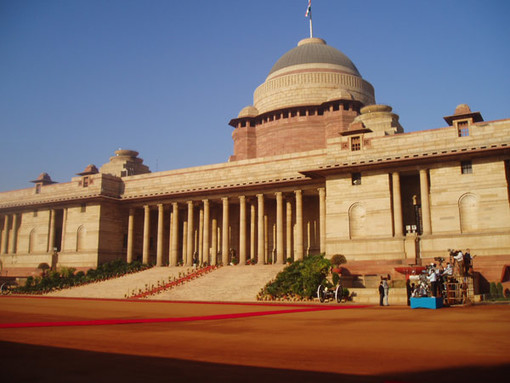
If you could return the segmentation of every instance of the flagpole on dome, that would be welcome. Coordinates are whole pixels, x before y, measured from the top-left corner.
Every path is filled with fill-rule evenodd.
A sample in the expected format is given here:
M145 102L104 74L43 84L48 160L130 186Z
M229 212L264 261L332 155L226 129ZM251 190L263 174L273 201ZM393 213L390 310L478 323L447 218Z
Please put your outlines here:
M309 17L310 29L310 38L313 38L313 33L312 18L311 1L312 0L309 0L308 3L307 9L305 15L305 17Z

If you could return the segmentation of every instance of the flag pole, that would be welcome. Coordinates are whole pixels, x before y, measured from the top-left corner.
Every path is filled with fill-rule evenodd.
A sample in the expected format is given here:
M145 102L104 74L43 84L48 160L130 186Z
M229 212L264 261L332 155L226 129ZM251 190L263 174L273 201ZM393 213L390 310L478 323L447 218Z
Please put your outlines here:
M312 15L311 6L310 8L309 14L310 16L310 22L309 20L310 26L310 38L313 38L313 30L312 19Z
M313 38L313 31L312 18L311 1L312 0L309 0L308 3L307 9L305 15L305 17L309 17L310 31L310 38Z

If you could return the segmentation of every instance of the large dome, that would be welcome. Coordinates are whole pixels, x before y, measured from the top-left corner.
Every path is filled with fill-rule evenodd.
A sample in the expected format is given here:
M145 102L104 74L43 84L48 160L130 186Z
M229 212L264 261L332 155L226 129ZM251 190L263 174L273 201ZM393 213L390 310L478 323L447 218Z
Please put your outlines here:
M253 107L261 114L271 111L285 108L318 105L331 101L340 95L347 95L349 100L359 101L364 105L375 104L375 99L373 86L363 79L356 67L349 58L337 49L327 45L323 39L317 38L308 38L300 41L297 46L286 53L275 63L265 81L255 90Z
M316 63L331 64L345 68L345 72L358 76L360 76L360 74L355 66L347 56L337 49L327 45L324 39L316 38L309 38L299 41L298 46L284 54L274 65L269 73L269 75L281 69L295 65Z

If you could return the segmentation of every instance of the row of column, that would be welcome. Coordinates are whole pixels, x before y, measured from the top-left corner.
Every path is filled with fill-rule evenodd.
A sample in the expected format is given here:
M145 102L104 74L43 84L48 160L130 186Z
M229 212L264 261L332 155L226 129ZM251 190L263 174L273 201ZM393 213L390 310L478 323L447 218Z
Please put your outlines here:
M182 240L179 236L179 215L180 207L177 202L172 203L170 219L170 226L168 262L170 266L176 266L179 258L179 241L182 241L182 257L184 265L192 265L194 256L197 255L200 262L208 262L210 255L210 264L218 264L217 254L218 242L221 241L219 249L222 263L227 265L231 249L229 241L230 226L229 217L229 197L222 197L221 227L218 226L218 221L216 217L210 218L210 203L208 199L202 200L198 226L198 242L195 255L194 216L194 201L187 201L187 220L182 222L183 227ZM276 217L275 238L276 262L281 264L292 255L292 202L287 199L285 204L286 214L286 225L284 229L284 197L282 192L276 192ZM264 194L256 194L256 204L250 204L250 258L255 257L255 242L256 246L258 264L264 264L267 244L266 232L267 220L264 204L265 200ZM248 257L248 233L247 205L246 196L239 196L239 264L246 264ZM295 199L295 218L296 230L294 239L295 243L295 260L303 259L304 254L303 237L303 192L297 189L294 193ZM156 265L161 267L164 263L164 204L158 204L158 222L156 244ZM142 259L143 263L149 263L151 229L150 224L150 205L144 205L144 213ZM326 219L325 188L319 188L319 209L320 251L325 252L325 225ZM135 209L130 209L128 222L127 261L132 262L134 249ZM286 237L286 246L283 245Z
M16 253L17 237L19 226L18 219L19 221L19 215L17 214L4 215L4 222L2 231L0 239L1 243L0 254L12 254Z

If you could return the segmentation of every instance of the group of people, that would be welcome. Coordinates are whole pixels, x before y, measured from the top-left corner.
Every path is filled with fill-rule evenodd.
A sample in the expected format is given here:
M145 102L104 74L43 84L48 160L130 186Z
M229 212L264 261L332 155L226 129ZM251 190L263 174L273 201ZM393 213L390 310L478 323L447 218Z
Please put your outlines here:
M379 288L380 302L380 306L389 306L389 299L388 301L389 295L389 286L387 278L383 278L380 283Z
M409 303L410 297L425 297L427 296L438 297L442 296L445 289L445 284L451 280L454 276L467 278L472 272L472 257L468 248L464 253L460 250L453 250L449 249L450 260L443 267L444 258L436 258L438 263L431 263L427 268L422 275L418 276L412 279L417 280L417 284L412 283L411 277L407 279L406 283L408 302Z
M459 275L466 277L469 275L472 270L472 262L473 258L470 253L470 249L467 249L464 253L460 250L455 250L449 249L450 257L450 262L454 263L458 271Z

